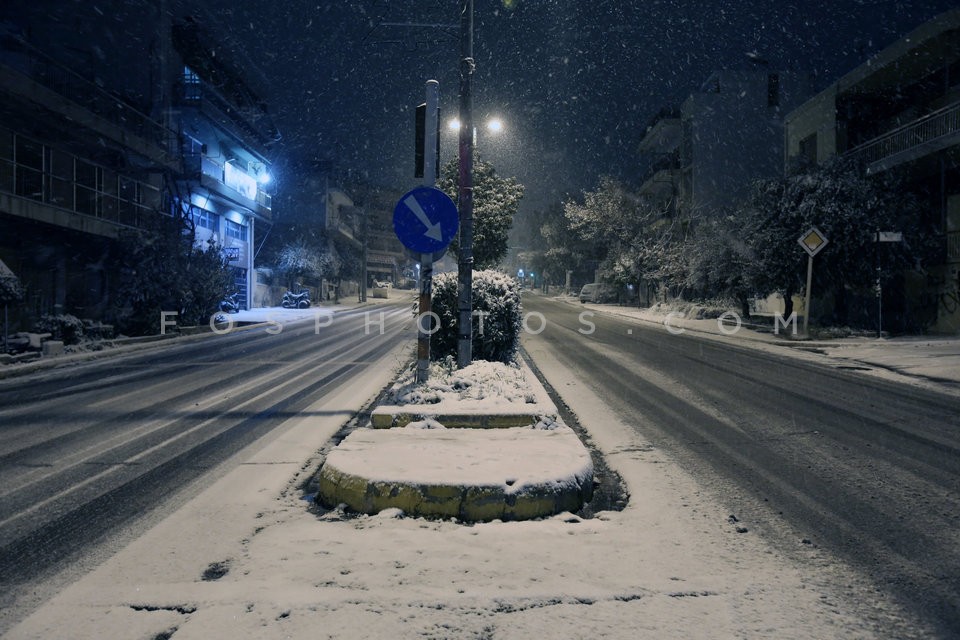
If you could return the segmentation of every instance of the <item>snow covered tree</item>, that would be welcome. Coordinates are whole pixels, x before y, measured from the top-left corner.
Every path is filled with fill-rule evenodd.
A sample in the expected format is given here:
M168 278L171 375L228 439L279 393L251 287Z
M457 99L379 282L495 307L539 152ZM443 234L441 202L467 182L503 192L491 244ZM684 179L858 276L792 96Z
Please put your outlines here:
M23 288L18 278L13 275L6 275L0 271L0 305L7 304L21 300L24 294Z
M206 323L232 284L232 274L220 245L210 242L202 246L196 244L192 221L186 214L164 215L159 212L147 219L144 228L122 232L120 245L123 249L118 258L121 275L116 302L118 320L124 332L144 335L158 333L161 312L176 312L178 324L197 325Z
M524 187L514 178L505 178L498 176L492 164L477 157L473 165L473 256L475 270L495 267L507 254L509 233L524 192ZM438 186L456 202L458 198L458 161L454 158L443 167ZM459 237L455 237L449 249L454 256L459 254Z
M898 186L899 177L894 170L867 177L849 160L837 159L808 172L777 180L764 180L755 184L751 195L736 215L736 225L748 248L742 261L747 278L758 292L781 292L790 310L790 296L800 291L805 274L806 254L796 241L800 235L814 225L828 237L829 243L816 257L815 279L819 290L833 292L836 323L846 324L848 293L869 288L876 282L874 238L877 231L903 231L905 242L886 247L884 261L888 276L919 261L937 260L933 232L924 225L919 200Z
M289 243L282 246L277 253L275 268L285 282L288 288L293 289L296 284L307 278L315 280L327 277L331 278L335 277L339 270L342 262L336 250L329 241L321 243L309 240L301 236Z
M681 253L684 237L684 228L663 209L653 205L630 191L622 183L608 176L602 176L596 190L584 192L580 201L569 200L564 203L565 216L577 240L573 243L594 247L601 269L605 270L615 282L623 284L651 282L663 287L681 286L686 273Z

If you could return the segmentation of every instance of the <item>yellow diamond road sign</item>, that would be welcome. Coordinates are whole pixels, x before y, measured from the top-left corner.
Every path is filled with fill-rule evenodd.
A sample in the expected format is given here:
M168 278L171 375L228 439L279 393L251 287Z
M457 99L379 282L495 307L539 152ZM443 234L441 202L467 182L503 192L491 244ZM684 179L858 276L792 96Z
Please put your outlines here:
M798 242L811 257L815 256L828 242L824 234L815 227L812 227L798 239Z

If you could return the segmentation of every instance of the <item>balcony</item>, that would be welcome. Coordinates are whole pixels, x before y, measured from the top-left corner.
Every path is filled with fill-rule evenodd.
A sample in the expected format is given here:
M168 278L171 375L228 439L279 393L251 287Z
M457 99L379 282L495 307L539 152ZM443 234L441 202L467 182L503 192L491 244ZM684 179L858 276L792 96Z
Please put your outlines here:
M272 220L272 196L258 187L255 198L251 198L225 183L225 165L202 153L196 152L184 153L184 169L183 178L189 181L195 182L235 204L251 211L259 217L268 222Z
M960 144L960 102L955 102L860 145L846 152L844 156L858 160L865 166L868 174L873 174L886 170L903 163L912 161L953 146Z
M47 59L39 52L21 49L0 51L0 85L6 93L32 108L39 106L62 116L74 127L79 124L120 145L128 147L154 162L169 168L177 168L178 162L176 155L176 132L159 123L116 96L67 68Z

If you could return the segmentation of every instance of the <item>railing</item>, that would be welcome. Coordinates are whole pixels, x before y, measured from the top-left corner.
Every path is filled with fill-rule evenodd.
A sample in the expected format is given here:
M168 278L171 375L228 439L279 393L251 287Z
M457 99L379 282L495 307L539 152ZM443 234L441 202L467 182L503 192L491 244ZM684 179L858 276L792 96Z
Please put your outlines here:
M204 175L224 184L224 168L223 164L210 157L198 152L184 153L184 170L186 175L195 179L199 179L200 175ZM257 204L267 210L272 210L272 196L268 193L258 188L256 200Z
M57 157L69 161L69 171L58 174L50 170L49 161L44 169L19 163L7 158L0 158L0 191L22 198L123 226L140 227L145 216L151 215L161 206L161 194L156 186L117 174L106 168L61 151L56 151ZM94 172L94 178L87 183L76 179L77 167L81 165ZM44 157L51 157L51 151L45 146Z
M159 145L170 157L175 151L177 137L176 133L111 93L67 68L45 57L39 52L27 49L22 49L14 53L8 51L0 52L0 62L37 83L106 120L112 124L139 137Z
M960 231L947 232L947 256L949 261L954 262L960 261Z
M845 152L844 156L854 158L866 164L872 163L906 151L945 136L960 132L960 101L926 115L919 119L895 129Z

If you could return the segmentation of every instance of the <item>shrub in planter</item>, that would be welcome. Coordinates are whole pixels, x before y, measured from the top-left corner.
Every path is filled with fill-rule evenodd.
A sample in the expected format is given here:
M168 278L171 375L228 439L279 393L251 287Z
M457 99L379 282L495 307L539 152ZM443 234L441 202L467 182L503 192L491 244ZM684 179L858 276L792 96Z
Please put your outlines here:
M84 329L83 322L75 316L68 314L63 314L59 315L45 315L41 317L36 326L37 331L41 333L51 333L54 339L61 340L66 344L78 344L84 333Z
M472 339L472 355L474 360L511 362L517 352L522 324L522 312L519 286L513 278L493 270L474 271L472 288L474 313ZM434 277L433 286L432 311L440 317L440 326L431 338L431 360L442 360L448 356L456 359L457 349L457 297L458 282L456 273L443 273ZM478 312L483 312L482 327ZM423 319L425 328L428 321Z

